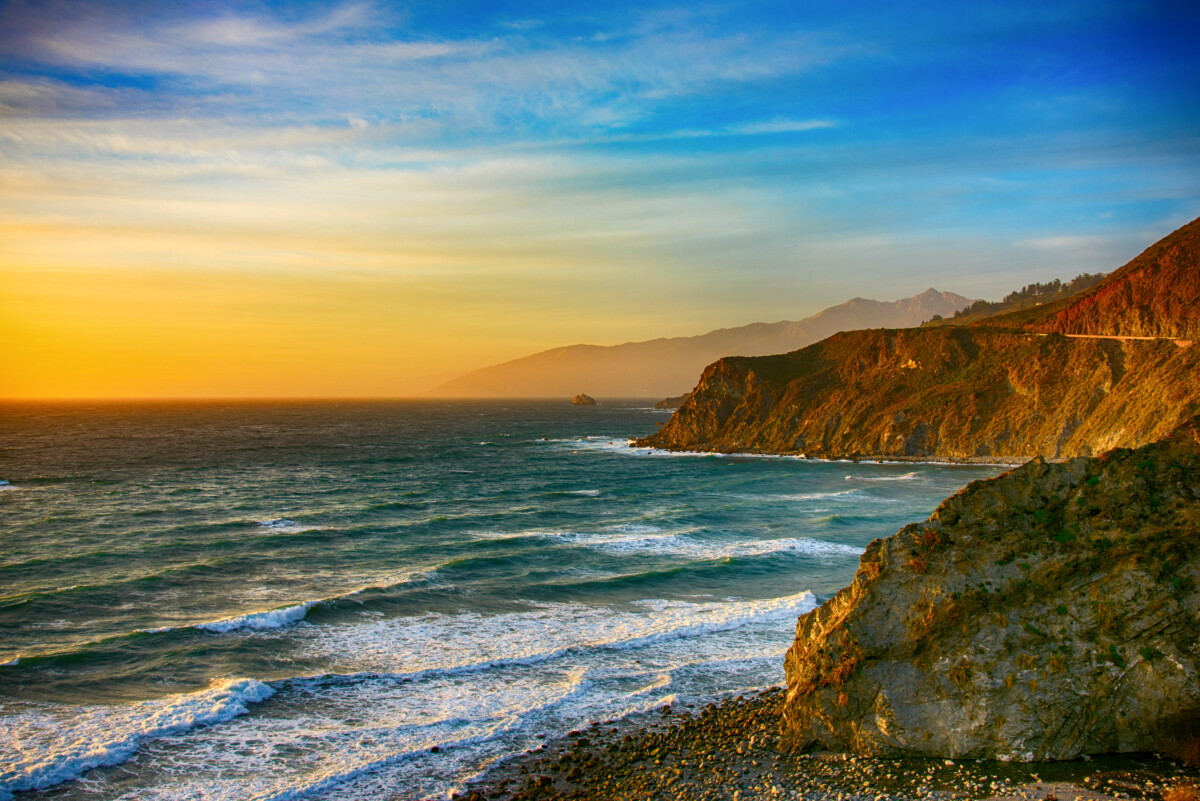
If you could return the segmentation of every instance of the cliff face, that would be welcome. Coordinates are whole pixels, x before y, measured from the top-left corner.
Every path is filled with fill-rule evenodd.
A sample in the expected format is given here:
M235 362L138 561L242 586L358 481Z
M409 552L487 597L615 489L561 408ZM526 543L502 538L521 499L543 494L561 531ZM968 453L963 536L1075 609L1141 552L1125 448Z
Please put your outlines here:
M945 501L928 520L868 546L852 585L798 621L796 640L786 656L785 744L797 750L816 745L865 753L1029 760L1064 759L1087 753L1150 751L1173 753L1200 745L1200 442L1199 417L1160 443L1052 465L1038 459L991 481L976 482Z
M1200 339L1200 218L1161 240L1091 290L1084 292L1068 306L1031 325L1031 330L1081 335L1113 335L1171 337L1186 339Z
M798 351L778 356L723 359L706 369L691 396L667 424L639 444L668 449L800 453L815 457L949 458L1021 461L1036 455L1059 458L1098 453L1113 447L1138 445L1163 436L1200 407L1200 219L1169 236L1088 291L1052 306L1000 316L987 325L845 332ZM1149 341L1124 340L1129 336L1166 337Z
M1021 461L1036 454L1057 458L1098 453L1113 447L1137 445L1164 436L1180 422L1200 410L1200 345L1183 348L1171 341L1130 341L1084 339L980 328L849 331L797 352L773 357L724 359L707 368L694 392L667 424L640 444L671 449L795 453L816 457L954 458Z

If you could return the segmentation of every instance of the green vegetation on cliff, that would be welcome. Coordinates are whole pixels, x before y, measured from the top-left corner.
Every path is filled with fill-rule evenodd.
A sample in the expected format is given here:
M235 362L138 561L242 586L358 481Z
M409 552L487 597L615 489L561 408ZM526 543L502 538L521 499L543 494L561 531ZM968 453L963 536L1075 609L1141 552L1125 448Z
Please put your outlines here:
M922 325L965 325L981 322L1000 314L1030 310L1038 311L1040 307L1068 299L1101 282L1106 276L1102 273L1078 275L1067 283L1057 279L1044 283L1034 283L1012 292L997 302L978 300L948 317L936 316Z

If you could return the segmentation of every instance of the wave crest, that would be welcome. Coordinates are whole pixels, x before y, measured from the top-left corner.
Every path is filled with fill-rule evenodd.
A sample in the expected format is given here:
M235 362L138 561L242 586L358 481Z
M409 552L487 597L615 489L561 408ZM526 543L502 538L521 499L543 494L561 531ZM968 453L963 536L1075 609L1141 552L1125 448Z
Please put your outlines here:
M0 728L0 750L17 757L0 765L0 798L12 798L12 792L47 788L75 778L91 768L125 762L146 741L226 721L247 712L249 705L268 699L275 692L268 684L252 679L230 679L197 693L110 707L63 708L56 705L37 705L26 712L8 716Z

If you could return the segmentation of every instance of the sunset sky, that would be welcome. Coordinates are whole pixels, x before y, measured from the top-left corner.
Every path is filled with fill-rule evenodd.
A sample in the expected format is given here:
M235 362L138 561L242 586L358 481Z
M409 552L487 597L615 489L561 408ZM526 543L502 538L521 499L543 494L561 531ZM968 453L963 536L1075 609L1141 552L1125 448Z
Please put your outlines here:
M572 342L607 344L806 316L857 295L891 301L932 287L994 299L1026 283L1113 269L1200 213L1200 6L1194 2L866 3L793 2L588 4L517 2L179 3L12 2L0 6L0 397L397 396L413 394L467 370Z

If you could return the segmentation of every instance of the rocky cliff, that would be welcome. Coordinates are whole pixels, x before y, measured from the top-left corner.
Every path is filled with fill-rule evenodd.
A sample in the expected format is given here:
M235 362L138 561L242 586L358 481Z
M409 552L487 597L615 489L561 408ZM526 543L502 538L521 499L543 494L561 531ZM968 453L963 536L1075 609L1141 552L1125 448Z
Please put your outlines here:
M1200 218L1179 229L1154 245L1095 287L1083 293L1068 304L1030 325L1031 330L1077 335L1116 335L1188 338L1200 338L1200 245Z
M806 348L779 356L724 359L708 367L688 400L664 427L638 444L680 450L800 453L815 457L936 458L1022 461L1036 455L1062 459L1155 440L1200 410L1200 343L1173 337L1195 330L1200 307L1200 249L1193 244L1200 226L1194 222L1159 243L1094 288L1052 307L1000 316L987 325L845 332ZM1170 332L1168 338L1141 341L1124 339L1151 331Z
M1197 750L1200 715L1200 418L1187 422L1159 443L1053 465L1038 459L991 481L976 482L942 503L930 519L868 546L852 585L798 621L796 640L786 656L785 744L796 750L816 745L862 753L1032 760L1069 758L1085 753Z
M774 357L725 359L707 368L693 394L659 432L640 442L648 446L687 450L802 453L811 457L934 458L1021 461L1037 453L1052 458L1098 453L1112 447L1137 445L1165 435L1180 422L1200 410L1200 346L1182 347L1171 341L1128 341L1070 338L1001 329L931 329L849 331L797 352Z

